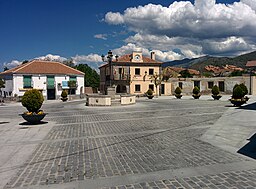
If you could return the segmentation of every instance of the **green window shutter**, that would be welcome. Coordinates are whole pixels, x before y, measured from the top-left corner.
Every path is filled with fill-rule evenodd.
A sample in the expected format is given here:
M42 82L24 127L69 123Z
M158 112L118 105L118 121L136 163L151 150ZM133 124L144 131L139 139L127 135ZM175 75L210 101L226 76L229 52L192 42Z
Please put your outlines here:
M32 83L31 85L32 81L32 76L23 76L23 88L32 88Z
M55 80L54 76L47 76L47 89L54 89L55 87Z
M77 81L77 80L76 76L70 76L69 82L70 81Z

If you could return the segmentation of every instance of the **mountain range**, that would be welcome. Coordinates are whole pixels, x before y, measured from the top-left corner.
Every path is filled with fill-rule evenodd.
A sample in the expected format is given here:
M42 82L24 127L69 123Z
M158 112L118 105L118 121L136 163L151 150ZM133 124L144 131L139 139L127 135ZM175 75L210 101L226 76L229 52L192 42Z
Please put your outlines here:
M166 62L162 63L164 68L170 66L188 68L198 70L198 71L203 72L206 65L207 66L208 65L219 66L219 67L227 65L234 65L238 67L245 68L246 62L252 60L256 60L256 51L255 51L248 53L234 57L221 57L205 56L197 58L188 59L188 58L182 60L178 60Z

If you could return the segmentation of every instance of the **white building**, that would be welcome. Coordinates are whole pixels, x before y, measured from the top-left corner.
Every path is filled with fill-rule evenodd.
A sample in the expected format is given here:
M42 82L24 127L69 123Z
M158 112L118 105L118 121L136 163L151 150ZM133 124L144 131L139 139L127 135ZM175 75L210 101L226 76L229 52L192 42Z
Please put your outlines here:
M58 62L51 62L47 61L33 60L33 61L26 63L6 71L0 73L0 77L4 79L5 83L5 88L2 88L0 92L0 96L9 97L19 96L23 96L24 92L30 89L36 89L40 90L45 98L49 100L53 99L57 99L60 97L61 93L64 89L68 90L70 94L77 96L82 95L84 90L84 73ZM68 81L76 81L76 87L70 89L68 86Z

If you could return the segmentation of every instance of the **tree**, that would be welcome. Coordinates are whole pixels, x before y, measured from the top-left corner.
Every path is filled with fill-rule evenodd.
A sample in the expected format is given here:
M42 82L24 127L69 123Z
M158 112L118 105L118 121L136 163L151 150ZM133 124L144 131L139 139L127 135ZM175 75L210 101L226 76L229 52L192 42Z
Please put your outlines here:
M64 64L70 67L74 67L74 64L73 59L70 59L63 61L63 65Z
M6 65L4 68L4 72L5 71L9 70Z
M25 60L21 63L24 64L25 64L29 62L28 60Z
M157 74L155 71L155 75L154 73L150 78L152 83L153 82L154 83L156 90L156 96L158 96L158 85L162 85L161 84L163 80L163 75L161 74Z
M191 78L194 76L188 71L190 70L185 69L187 70L182 70L180 73L181 77L184 78Z
M1 92L1 88L5 88L5 83L3 79L1 77L0 79L0 90Z
M85 83L84 84L86 87L99 88L100 82L100 77L98 73L93 69L86 64L80 64L74 67L74 68L84 73L85 73L84 80Z

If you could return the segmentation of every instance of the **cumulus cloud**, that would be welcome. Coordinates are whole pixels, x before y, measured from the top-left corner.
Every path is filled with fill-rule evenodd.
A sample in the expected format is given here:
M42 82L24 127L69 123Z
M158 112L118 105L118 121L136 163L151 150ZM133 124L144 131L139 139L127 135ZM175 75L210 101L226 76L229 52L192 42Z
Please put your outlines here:
M43 56L35 58L35 59L39 60L48 61L53 61L62 62L66 60L67 60L67 58L59 56L60 55L55 55L50 54Z
M216 3L216 0L195 0L194 5L189 1L174 1L168 8L161 5L147 4L149 5L127 8L123 13L117 12L108 12L105 16L105 21L109 24L119 24L126 25L129 30L137 33L133 36L131 36L125 40L128 43L132 43L147 48L151 48L155 45L159 50L167 52L172 51L176 48L180 49L183 55L197 56L206 52L210 53L223 52L231 52L231 48L236 46L233 44L239 44L237 50L241 52L245 50L253 50L256 34L254 31L256 30L256 22L252 21L256 19L256 0L243 0L230 4Z
M163 51L156 49L148 50L150 49L140 47L135 44L131 43L126 44L128 45L123 45L123 46L119 48L113 49L113 53L116 55L119 55L130 54L134 51L140 50L144 56L146 56L150 57L151 50L152 51L154 51L156 56L156 59L159 61L168 61L172 60L183 59L185 56L181 54L177 53L173 51Z
M256 0L241 0L241 2L247 5L252 8L252 9L256 11Z
M211 52L213 54L239 54L242 52L246 52L250 50L251 49L255 48L255 45L252 45L248 44L243 38L233 37L235 36L222 40L224 41L208 41L206 40L203 45L204 46L204 50L207 54L207 52Z
M73 62L76 64L86 64L93 68L93 69L98 70L98 67L102 64L102 60L101 55L96 54L92 54L92 53L88 55L77 55L73 57L72 58Z
M94 38L100 39L107 40L107 34L96 34L95 33Z
M12 61L8 63L4 63L4 67L7 67L8 69L13 68L20 65L21 63L22 65L22 62L17 60L12 60Z
M108 12L105 16L105 21L110 22L115 25L121 24L124 23L123 16L119 13Z

